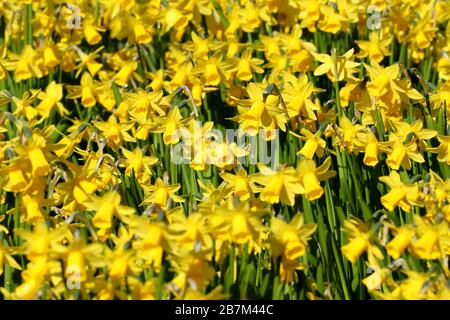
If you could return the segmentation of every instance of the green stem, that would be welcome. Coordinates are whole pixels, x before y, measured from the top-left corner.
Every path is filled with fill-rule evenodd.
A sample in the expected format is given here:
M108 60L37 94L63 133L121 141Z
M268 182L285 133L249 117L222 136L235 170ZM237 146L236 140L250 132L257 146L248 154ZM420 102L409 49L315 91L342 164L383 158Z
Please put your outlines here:
M32 26L31 22L32 18L32 4L26 4L24 9L25 27L25 44L31 46L32 44Z

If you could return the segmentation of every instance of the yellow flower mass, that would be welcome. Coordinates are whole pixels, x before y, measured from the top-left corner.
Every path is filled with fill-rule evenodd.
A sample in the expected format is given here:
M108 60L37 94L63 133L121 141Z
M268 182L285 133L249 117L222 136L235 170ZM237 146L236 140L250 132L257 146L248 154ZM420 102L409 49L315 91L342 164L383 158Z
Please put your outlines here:
M450 209L450 1L428 1L227 0L167 1L31 1L2 1L0 43L0 299L362 299L449 299Z

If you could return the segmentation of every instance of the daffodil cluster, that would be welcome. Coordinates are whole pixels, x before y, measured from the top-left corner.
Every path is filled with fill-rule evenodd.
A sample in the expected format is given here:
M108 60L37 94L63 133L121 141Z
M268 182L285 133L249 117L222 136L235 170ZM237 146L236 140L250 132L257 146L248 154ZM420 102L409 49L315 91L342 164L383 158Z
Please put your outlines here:
M0 296L7 299L449 299L450 211L450 124L450 5L449 1L349 0L253 0L149 0L87 0L57 1L19 0L1 1L0 20Z

